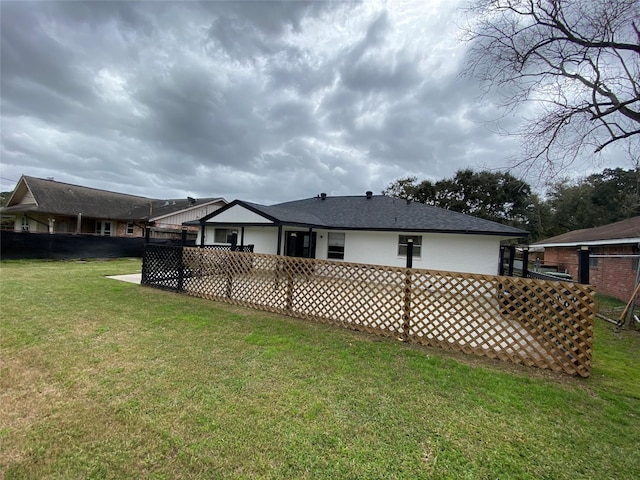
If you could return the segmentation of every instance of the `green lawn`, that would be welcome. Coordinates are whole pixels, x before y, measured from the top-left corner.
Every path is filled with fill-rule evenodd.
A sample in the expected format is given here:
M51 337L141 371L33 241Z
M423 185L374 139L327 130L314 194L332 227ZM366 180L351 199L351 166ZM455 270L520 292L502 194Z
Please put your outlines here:
M0 262L0 478L275 478L386 479L401 478L640 479L640 332L627 330L615 334L614 326L597 320L592 377L582 379L429 349L309 322L231 306L111 280L103 276L140 271L140 261L128 259L102 262Z

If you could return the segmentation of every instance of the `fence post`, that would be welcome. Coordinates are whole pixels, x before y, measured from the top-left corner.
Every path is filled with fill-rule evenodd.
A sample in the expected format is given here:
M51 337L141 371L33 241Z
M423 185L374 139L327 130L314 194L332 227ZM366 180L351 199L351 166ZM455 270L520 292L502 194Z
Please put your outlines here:
M230 250L228 251L224 251L223 254L225 255L224 268L226 271L227 288L226 289L226 297L230 299L232 298L233 276L232 261L233 263L233 255Z
M405 341L409 339L410 332L411 314L411 303L412 281L412 272L410 267L405 270L405 282L403 296L403 314L402 339Z
M285 260L285 267L287 278L286 303L285 308L287 312L291 312L293 309L293 295L294 285L293 270L293 266L289 262Z
M141 284L145 286L148 282L148 277L149 261L148 257L149 253L149 246L145 244L144 247L142 265Z
M589 246L580 246L578 253L579 257L578 266L578 282L582 284L589 284Z
M516 248L512 245L511 245L506 248L508 248L509 256L509 260L507 276L513 277L515 253Z
M146 228L145 226L145 243L149 243L150 239L150 234L151 228L147 226Z
M522 278L527 278L528 276L528 268L529 254L529 250L528 246L523 248L522 269Z
M412 268L413 252L413 239L408 239L407 242L406 263L406 268Z
M181 245L184 246L186 245L187 241L187 228L185 227L182 228L181 237Z
M179 246L181 247L176 247L177 253L179 257L178 260L178 279L177 292L180 292L184 290L184 270L185 268L183 258L183 252L184 246Z

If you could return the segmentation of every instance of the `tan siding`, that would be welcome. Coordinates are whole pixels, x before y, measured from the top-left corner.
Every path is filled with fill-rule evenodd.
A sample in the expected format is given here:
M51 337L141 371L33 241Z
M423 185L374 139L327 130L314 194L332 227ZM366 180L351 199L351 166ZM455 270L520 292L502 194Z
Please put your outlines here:
M32 204L36 203L36 202L33 196L30 191L27 191L25 195L20 200L17 204Z
M221 205L217 204L209 205L196 209L185 212L182 212L159 219L156 223L163 226L177 226L181 228L183 222L197 220L219 209Z

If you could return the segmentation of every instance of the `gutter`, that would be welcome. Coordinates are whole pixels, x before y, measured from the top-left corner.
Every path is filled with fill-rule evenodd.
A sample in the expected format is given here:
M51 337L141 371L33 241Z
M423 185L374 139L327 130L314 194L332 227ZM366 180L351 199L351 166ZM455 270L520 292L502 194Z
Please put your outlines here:
M640 244L640 237L636 238L626 238L602 240L580 241L565 242L543 243L539 243L533 244L530 246L537 247L545 248L558 247L567 247L590 246L616 245L625 244Z

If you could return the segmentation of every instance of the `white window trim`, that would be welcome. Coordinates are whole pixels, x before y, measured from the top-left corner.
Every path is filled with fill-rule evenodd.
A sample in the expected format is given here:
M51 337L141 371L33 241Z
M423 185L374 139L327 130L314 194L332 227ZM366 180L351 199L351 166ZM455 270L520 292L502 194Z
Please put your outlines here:
M413 258L420 259L422 256L422 249L423 245L422 243L423 235L408 235L402 234L398 236L397 249L397 256L400 258L407 258L406 251L403 255L400 250L403 247L407 248L408 242L401 242L402 237L412 238L414 239ZM419 238L419 242L414 241Z
M328 232L327 239L327 259L332 260L344 260L345 256L346 236L345 232ZM335 247L342 247L341 257L333 257L330 255L332 246ZM339 236L342 235L342 244L336 244L332 245L331 236ZM340 253L339 251L335 253Z

